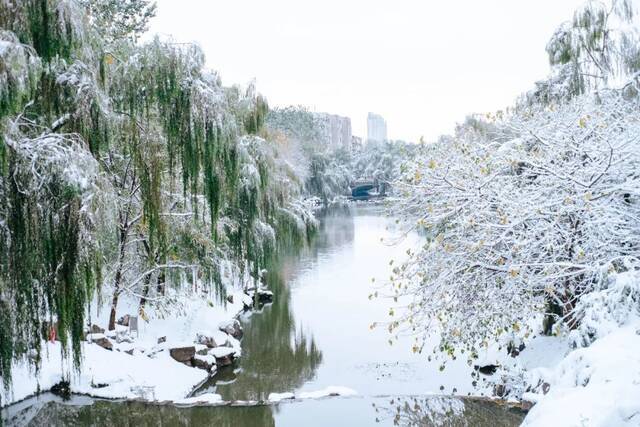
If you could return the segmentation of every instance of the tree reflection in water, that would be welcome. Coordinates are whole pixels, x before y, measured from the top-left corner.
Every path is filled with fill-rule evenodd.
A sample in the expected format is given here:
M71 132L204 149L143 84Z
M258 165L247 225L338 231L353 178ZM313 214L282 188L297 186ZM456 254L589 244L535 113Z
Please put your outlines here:
M298 253L283 257L276 267L271 269L265 276L267 285L274 294L274 303L263 307L260 312L243 321L244 335L242 342L242 356L235 366L224 368L195 392L195 395L211 392L219 393L225 401L234 400L267 400L269 393L292 391L314 377L316 369L322 363L322 352L316 345L313 338L297 326L291 304L291 291L289 285L300 271L313 266L320 255L332 248L338 247L352 241L354 237L354 227L353 220L347 208L334 208L321 214L321 223L319 232L309 247Z
M446 396L430 396L428 397L408 397L390 398L387 404L381 404L371 403L375 413L375 421L379 423L392 421L394 426L408 427L437 426L464 427L468 426L489 427L510 427L520 425L524 417L524 412L517 408L485 400L469 398L464 399Z

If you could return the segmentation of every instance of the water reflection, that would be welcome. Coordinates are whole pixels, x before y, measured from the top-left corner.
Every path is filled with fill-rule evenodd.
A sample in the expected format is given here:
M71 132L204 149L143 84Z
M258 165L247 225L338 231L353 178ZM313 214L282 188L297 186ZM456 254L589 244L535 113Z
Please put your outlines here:
M382 404L372 403L372 407L376 415L375 422L387 425L392 422L394 426L406 427L419 426L447 426L456 427L477 426L506 427L520 425L525 414L519 409L489 401L471 398L466 399L444 396L430 396L428 397L407 397L393 398Z
M219 393L226 400L266 400L270 392L294 390L314 377L316 369L322 363L322 353L314 341L313 335L298 327L291 304L291 292L290 285L300 273L314 268L319 257L326 253L329 248L336 248L354 240L353 219L347 207L330 209L321 214L320 230L311 246L299 253L284 257L276 268L272 268L265 277L267 285L274 293L274 303L263 307L260 313L243 320L245 333L242 341L243 355L235 366L224 368L195 392L195 395L211 392Z
M31 414L18 413L4 419L6 426L115 426L120 425L143 426L197 426L214 425L220 427L253 426L276 426L270 407L266 406L244 407L202 407L180 408L168 405L152 405L139 402L114 402L97 400L88 405L70 405L52 401L38 407L38 411L33 414L33 408L29 408Z
M45 395L36 402L27 402L19 408L3 411L3 420L6 426L100 426L104 425L167 426L212 425L224 427L290 426L321 427L332 425L348 425L352 427L378 426L429 427L437 426L514 427L520 424L524 416L522 411L487 401L440 396L392 398L374 397L334 398L287 403L276 406L258 406L236 407L227 406L209 407L205 406L183 408L167 405L147 404L138 402L93 401L75 397L72 402L63 403L54 397Z

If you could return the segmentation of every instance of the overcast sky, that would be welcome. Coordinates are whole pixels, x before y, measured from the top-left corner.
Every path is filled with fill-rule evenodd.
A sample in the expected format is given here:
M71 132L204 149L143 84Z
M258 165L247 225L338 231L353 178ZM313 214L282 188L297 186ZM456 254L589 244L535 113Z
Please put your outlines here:
M384 0L325 0L319 1L289 0L158 0L158 14L151 24L151 33L171 34L179 42L196 41L206 52L208 66L220 72L224 85L245 84L256 78L258 90L265 95L271 105L303 104L313 110L330 112L351 117L354 135L366 136L366 114L370 111L383 115L388 121L389 138L415 141L423 134L428 141L450 130L469 113L494 111L510 104L516 96L532 87L533 82L547 75L549 69L544 48L551 34L561 22L570 18L574 9L583 0Z

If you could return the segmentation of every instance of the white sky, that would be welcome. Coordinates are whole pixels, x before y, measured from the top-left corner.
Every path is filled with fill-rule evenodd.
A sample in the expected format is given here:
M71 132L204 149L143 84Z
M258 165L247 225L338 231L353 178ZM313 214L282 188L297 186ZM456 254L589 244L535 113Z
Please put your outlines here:
M495 111L512 103L516 96L532 87L534 81L546 76L549 69L544 48L555 28L563 21L571 18L573 11L583 0L338 0L306 1L300 0L158 0L158 14L151 24L151 33L171 34L179 42L196 41L206 52L208 66L220 72L224 85L245 84L256 78L258 90L266 96L271 106L280 105L303 104L316 111L324 111L351 117L354 135L366 136L366 115L369 110L383 115L387 121L390 138L416 141L423 134L428 141L450 130L469 113Z

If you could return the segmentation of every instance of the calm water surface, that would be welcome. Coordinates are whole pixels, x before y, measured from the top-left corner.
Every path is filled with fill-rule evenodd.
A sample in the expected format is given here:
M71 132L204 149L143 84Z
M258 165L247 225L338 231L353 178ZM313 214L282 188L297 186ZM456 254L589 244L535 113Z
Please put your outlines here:
M443 425L518 425L523 418L521 413L492 403L455 398L439 394L452 392L454 387L459 395L471 390L470 370L461 359L440 373L437 363L429 363L425 356L411 353L413 337L407 336L389 346L387 330L383 328L370 329L371 322L391 320L389 315L390 299L368 299L390 275L390 260L397 264L406 257L406 249L421 243L418 236L410 235L398 246L385 245L380 238L390 237L387 229L391 224L376 206L353 206L348 208L334 209L323 216L321 230L310 248L282 260L280 267L268 273L267 282L275 296L275 302L244 319L243 357L233 366L224 369L193 393L216 392L226 401L266 400L271 392L316 391L332 385L348 387L358 392L357 397L288 402L273 406L180 408L137 403L84 400L64 404L50 397L43 397L31 404L26 402L3 417L9 424L52 425L203 425L294 426Z

